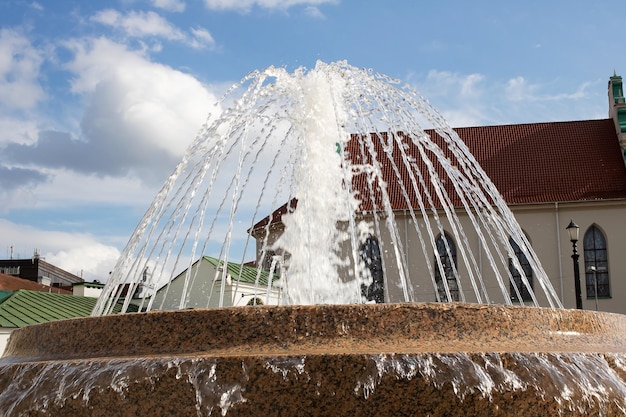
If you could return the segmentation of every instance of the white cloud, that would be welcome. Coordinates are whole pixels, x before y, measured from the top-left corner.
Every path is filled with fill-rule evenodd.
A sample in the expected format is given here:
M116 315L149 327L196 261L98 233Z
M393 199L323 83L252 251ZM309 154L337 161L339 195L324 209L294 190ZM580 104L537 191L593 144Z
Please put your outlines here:
M215 46L215 41L210 32L203 28L192 28L191 30L193 37L191 40L190 45L195 48L202 48L206 46L211 47L211 48Z
M118 249L112 246L99 243L94 236L87 234L43 230L30 226L14 223L4 219L0 219L0 229L3 231L0 244L3 249L13 247L13 253L14 257L26 258L32 256L35 249L49 262L76 275L80 275L82 270L83 277L87 280L98 279L102 280L108 278L108 273L114 266L120 253Z
M108 280L108 273L113 270L116 262L120 255L119 250L114 247L101 244L92 240L79 247L72 247L65 250L55 251L54 250L43 254L46 261L65 270L81 277L87 281L99 280L101 282Z
M75 207L87 205L106 206L122 204L127 207L137 207L140 212L147 208L147 204L156 194L161 184L147 185L135 176L111 177L99 177L92 175L82 175L66 170L56 170L52 172L48 170L50 177L48 184L42 184L33 190L33 199L30 203L30 207L41 209L59 208L69 206ZM165 173L164 180L168 173Z
M81 94L94 91L98 83L107 78L115 77L118 70L126 68L140 67L148 61L144 51L130 51L123 45L114 42L106 38L102 37L95 39L84 40L74 39L64 44L74 55L74 59L66 64L67 69L76 76L70 80L71 92Z
M448 124L455 127L485 124L487 111L483 104L484 96L488 88L485 84L485 78L482 74L474 73L467 75L446 71L430 70L424 80L414 81L415 87L419 93L436 105L437 109L442 112Z
M581 84L576 91L567 93L542 93L543 87L538 84L530 84L523 76L519 76L508 80L506 87L506 93L510 101L546 101L569 100L583 99L588 97L587 89L591 84L588 82Z
M15 143L7 144L0 160L17 167L56 170L66 169L80 173L124 177L132 173L141 177L146 181L162 181L174 167L211 113L215 116L220 110L214 106L218 97L206 86L190 75L150 61L143 51L132 51L105 38L67 42L75 57L65 66L75 77L71 82L72 93L80 94L86 106L78 132L38 131L36 144L28 136ZM27 133L33 134L36 128L31 128Z
M153 36L160 37L171 40L180 40L185 39L185 35L178 29L161 16L152 11L144 12L131 11L125 15L113 9L108 9L97 12L90 20L124 31L128 36L139 37Z
M152 4L154 7L162 9L173 12L183 12L186 7L185 2L180 0L152 0Z
M308 16L316 18L324 19L326 17L325 16L318 7L314 6L308 6L305 8L305 12Z
M537 86L528 85L528 84L524 77L519 76L508 80L506 87L506 93L509 99L513 101L519 101L528 100L532 98L536 93Z
M268 9L286 9L298 5L318 5L326 3L330 3L333 4L337 2L336 0L205 0L205 4L209 9L220 10L231 10L246 11L250 10L253 6L257 6Z
M79 48L74 60L68 67L78 77L74 83L79 91L90 91L90 103L86 116L91 119L83 121L83 126L90 125L94 130L85 133L98 136L102 133L113 134L129 139L134 138L149 146L157 146L177 156L181 156L188 145L193 139L217 100L216 96L192 76L163 65L151 62L140 53L127 50L124 46L101 39L89 46ZM108 137L101 140L117 141ZM107 121L106 125L102 125L102 121Z
M86 40L74 40L65 44L73 56L65 69L75 76L71 83L71 90L86 106L80 123L57 127L57 131L43 130L32 121L21 122L10 117L0 118L0 129L16 133L10 136L4 135L0 155L0 213L16 212L21 209L38 210L58 210L64 207L110 207L135 212L139 218L207 119L208 113L213 110L217 97L209 88L190 75L150 61L145 51L133 51L104 38ZM70 248L49 250L51 257L61 250L71 254ZM38 242L38 236L28 237L27 242ZM1 227L0 240L4 237L6 231Z
M412 75L408 77L418 92L424 96L440 110L450 125L455 127L512 123L524 123L546 121L571 120L578 118L588 118L590 114L597 114L603 118L602 109L589 108L589 90L594 89L599 82L583 82L572 92L552 92L550 83L531 83L523 76L514 77L504 81L492 80L483 74L476 73L464 74L447 71L431 70L425 76L419 77Z
M31 119L22 119L0 116L0 132L3 132L0 136L0 149L9 144L9 143L30 144L36 142L39 130L35 121Z
M472 96L474 97L481 94L481 83L484 79L484 76L480 74L470 74L470 75L461 80L461 87L460 94L465 97Z
M126 36L144 39L147 38L156 43L148 48L153 51L160 51L162 46L157 39L162 39L180 42L194 48L198 49L206 47L213 48L216 43L209 31L203 28L192 28L190 32L186 33L169 22L158 14L152 11L144 12L131 11L125 14L113 9L106 9L98 12L90 18L93 21L111 27L122 32Z
M476 73L465 75L446 71L430 70L427 75L426 83L431 87L426 87L429 93L429 97L436 95L447 95L452 94L461 95L467 97L479 95L481 91L481 84L485 78L483 75Z
M7 213L13 210L24 208L24 209L33 208L37 201L37 200L33 192L34 186L24 186L23 183L20 187L4 188L0 189L0 213Z
M32 46L27 38L14 30L6 29L0 29L0 105L8 109L31 109L41 102L46 96L38 81L40 68L43 61L42 53Z

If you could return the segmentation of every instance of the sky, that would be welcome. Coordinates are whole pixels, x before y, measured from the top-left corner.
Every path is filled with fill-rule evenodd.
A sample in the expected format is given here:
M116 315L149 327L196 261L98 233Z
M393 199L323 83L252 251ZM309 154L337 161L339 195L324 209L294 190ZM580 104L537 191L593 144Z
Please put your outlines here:
M89 280L105 280L145 211L207 118L224 92L251 71L277 66L292 72L300 67L313 68L318 60L329 62L344 60L354 67L369 68L409 84L432 103L453 127L608 118L607 82L613 72L626 75L626 45L620 42L626 15L624 0L528 0L521 2L486 0L447 0L431 1L399 0L63 0L0 0L0 258L30 258L36 250L47 261Z

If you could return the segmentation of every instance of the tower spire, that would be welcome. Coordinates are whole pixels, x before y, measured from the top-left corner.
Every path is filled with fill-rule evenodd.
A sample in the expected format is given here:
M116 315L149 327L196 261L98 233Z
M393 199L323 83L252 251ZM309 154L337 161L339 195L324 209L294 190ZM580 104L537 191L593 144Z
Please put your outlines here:
M624 95L623 88L622 77L617 75L614 69L614 75L610 77L608 85L609 112L609 116L614 122L617 135L623 151L625 163L626 163L626 101Z

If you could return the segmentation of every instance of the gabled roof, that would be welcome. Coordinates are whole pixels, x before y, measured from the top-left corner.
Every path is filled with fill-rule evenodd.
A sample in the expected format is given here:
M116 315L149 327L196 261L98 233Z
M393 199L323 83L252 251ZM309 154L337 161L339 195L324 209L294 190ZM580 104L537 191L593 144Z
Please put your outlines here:
M232 262L227 262L227 271L233 280L254 285L257 281L257 275L259 272L258 268L239 264ZM268 270L261 270L259 278L258 285L267 286L269 277L270 275ZM204 256L203 258L216 267L224 262L217 259L212 257ZM275 274L272 281L275 282L279 280L279 276Z
M230 276L232 280L252 285L256 283L257 274L259 270L255 267L231 262L227 262L227 272ZM204 256L193 263L192 267L197 266L199 261L205 261L217 268L219 265L223 265L224 262L209 256ZM258 285L261 286L268 286L269 271L265 270L261 270ZM173 282L186 276L187 268L170 281ZM168 286L165 284L157 290L157 294L165 289ZM272 282L276 282L281 278L275 273ZM214 277L210 277L211 281Z
M13 276L0 273L0 291L15 291L21 289L31 290L35 291L39 291L52 292L64 294L72 294L72 291L57 287L52 287L48 286L29 280Z
M89 316L95 305L97 298L76 296L65 294L60 294L36 291L24 290L19 290L3 300L0 304L0 327L15 328L35 324L58 320ZM114 310L114 312L120 312L120 304Z
M460 128L455 130L498 189L508 204L527 204L553 202L587 201L626 198L626 169L622 152L612 119L541 123Z
M558 122L456 128L456 132L509 205L626 199L626 168L622 151L612 119ZM407 187L409 204L403 193L398 178L405 184L411 183L408 171L402 162L398 145L394 144L391 154L399 173L395 173L392 163L382 163L382 176L386 181L391 207L396 210L406 209L410 205L417 207L415 192L411 187ZM294 209L298 202L292 200L274 211L252 227L252 231L281 221L284 214ZM362 155L359 145L361 136L353 135L346 147L354 164L367 163L372 154ZM427 171L416 146L408 142L404 133L397 133L406 145L405 152L416 159L418 168ZM425 130L433 141L438 144L447 156L451 156L442 137L432 130ZM353 187L363 195L368 193L364 173L354 179ZM375 150L381 159L385 153L379 140L375 140ZM365 197L361 210L372 210L372 203ZM453 205L460 205L460 201L451 193ZM441 166L435 161L435 170L441 175ZM451 191L451 181L442 186ZM381 133L381 137L387 139L388 133ZM433 187L427 183L426 188Z

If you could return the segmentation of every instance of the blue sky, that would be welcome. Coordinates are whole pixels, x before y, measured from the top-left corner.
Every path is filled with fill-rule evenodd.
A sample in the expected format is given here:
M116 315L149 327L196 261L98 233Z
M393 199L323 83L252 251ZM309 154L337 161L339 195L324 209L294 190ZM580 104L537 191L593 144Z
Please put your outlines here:
M49 261L89 279L105 279L141 216L194 137L220 94L250 71L273 65L289 69L314 67L316 61L347 60L352 66L369 68L409 83L438 109L453 127L606 118L607 114L607 83L614 70L626 75L625 45L619 41L626 18L623 0L568 0L509 2L481 0L402 1L308 0L162 0L60 1L0 0L0 257L30 257L36 248Z

